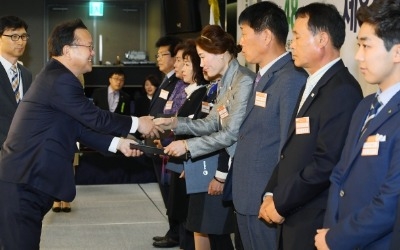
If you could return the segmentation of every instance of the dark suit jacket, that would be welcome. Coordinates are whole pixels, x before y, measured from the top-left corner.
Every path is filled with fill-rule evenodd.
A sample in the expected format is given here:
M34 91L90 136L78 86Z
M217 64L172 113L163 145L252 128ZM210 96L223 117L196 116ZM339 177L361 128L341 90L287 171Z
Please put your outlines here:
M135 103L134 107L135 107L134 115L138 117L149 115L150 106L151 100L145 95L141 95L140 97L136 99L134 103Z
M335 167L330 178L331 182L327 210L323 227L330 228L326 236L327 243L331 249L389 249L390 239L398 239L398 233L394 238L392 232L396 215L397 206L400 190L400 127L400 91L383 107L376 117L371 120L365 133L359 138L360 132L375 94L369 96L364 99L354 113L346 143L340 161ZM368 137L377 135L381 135L378 155L368 156L361 156L363 146ZM399 245L394 249L400 249Z
M2 64L0 62L0 124L0 147L4 143L12 121L15 112L18 106L15 99L15 95L12 88L8 75ZM22 80L23 90L24 96L31 85L32 79L32 75L30 71L26 68L20 64L17 65L20 71Z
M106 88L101 88L97 89L94 91L92 96L94 104L102 109L107 110L109 110L108 97L108 87L104 87ZM130 108L130 104L131 100L130 95L123 91L119 91L120 96L119 99L118 104L114 112L114 113L126 115L131 115Z
M260 80L255 90L251 95L248 102L245 117L239 131L239 135L233 163L233 200L237 213L249 215L258 215L260 204L260 197L279 159L279 152L286 140L288 132L288 128L300 93L306 81L307 75L304 70L295 67L291 58L291 54L287 54L276 62L268 69ZM266 108L255 105L255 98L256 92L266 93Z
M113 137L105 134L113 134L117 136L126 136L129 132L132 125L131 117L115 114L98 108L84 95L83 88L79 80L63 65L55 59L51 59L35 79L30 89L20 103L15 115L7 138L1 151L0 164L0 180L17 183L24 183L58 199L66 201L72 201L76 194L73 170L71 166L76 148L76 142L79 141L93 149L106 153Z
M280 160L271 177L264 192L272 192L275 206L279 214L285 217L284 227L288 224L294 224L300 230L296 232L297 236L304 234L301 228L322 225L322 217L320 222L309 223L310 218L303 216L299 218L295 215L299 210L314 209L325 210L329 184L329 177L333 168L339 160L353 112L363 96L359 84L340 60L331 67L321 78L305 101L296 117L310 117L310 133L295 135L295 119L293 118L289 127L288 138L281 151ZM314 240L314 235L304 235L303 240ZM283 241L290 241L293 235L284 235ZM296 242L298 249L304 249L302 242ZM298 107L301 98L301 94L296 106Z
M152 100L150 104L150 115L155 116L162 114L166 103L171 94L174 89L176 84L179 80L174 74L170 77L169 77L167 82L163 82L154 94ZM160 97L161 89L168 91L168 98L164 99Z

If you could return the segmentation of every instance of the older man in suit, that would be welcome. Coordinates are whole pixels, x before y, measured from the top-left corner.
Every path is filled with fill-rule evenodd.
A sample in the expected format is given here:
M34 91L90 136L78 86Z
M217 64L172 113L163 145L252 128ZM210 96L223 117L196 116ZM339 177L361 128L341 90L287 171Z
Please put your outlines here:
M25 21L15 16L5 16L0 19L0 99L0 146L4 143L10 127L12 119L19 103L30 86L32 79L32 74L28 69L18 62L19 57L23 55L29 36L27 32L28 26Z
M108 80L110 85L107 87L96 89L93 93L92 97L95 105L105 110L108 110L115 113L120 114L127 115L131 115L130 106L131 102L131 98L129 94L123 91L122 91L125 81L125 74L120 68L110 73Z
M333 168L338 161L346 138L351 117L356 107L363 96L359 84L344 65L340 57L340 49L345 39L345 24L342 17L333 5L320 3L313 3L297 9L295 23L293 29L293 40L291 44L293 58L296 66L303 67L309 74L305 88L298 101L296 111L289 127L288 138L281 151L280 160L271 177L265 189L266 196L260 210L260 216L269 223L278 223L278 248L283 249L313 249L315 231L322 226L328 193L329 177Z
M239 131L239 135L233 163L232 193L234 206L237 213L237 220L241 238L245 249L276 249L276 226L267 224L258 218L260 202L260 197L279 159L279 151L286 140L289 124L300 92L306 81L306 74L304 70L295 67L290 54L285 47L289 27L284 11L272 2L265 1L248 6L239 16L239 22L242 33L240 43L247 62L256 64L260 67L256 85L249 99L244 119ZM262 23L257 20L264 20Z
M139 156L140 152L130 149L130 143L136 142L121 137L138 130L145 134L157 134L156 129L150 117L143 117L139 118L119 115L99 109L84 95L83 88L77 77L82 74L92 69L92 59L94 55L91 35L80 19L59 24L53 31L49 39L49 51L51 58L42 71L38 75L16 111L8 136L2 147L0 159L0 249L39 249L43 216L50 210L55 199L66 201L72 201L76 193L73 170L71 166L76 148L76 142L79 141L98 151L105 152L114 152L118 150L127 156Z
M398 235L392 233L400 191L400 55L400 15L400 0L376 0L369 6L360 7L357 13L357 18L361 25L358 35L359 48L355 57L359 64L360 71L368 83L378 85L377 93L370 95L363 100L355 111L351 122L347 139L340 161L335 167L331 176L331 184L324 224L324 229L319 230L315 238L317 249L389 249L391 239L398 242ZM393 249L400 249L399 245Z

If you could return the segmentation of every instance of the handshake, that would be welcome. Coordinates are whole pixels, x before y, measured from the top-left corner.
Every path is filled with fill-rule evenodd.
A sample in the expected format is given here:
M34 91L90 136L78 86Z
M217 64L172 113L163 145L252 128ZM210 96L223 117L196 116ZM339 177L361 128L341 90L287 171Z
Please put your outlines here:
M175 128L177 125L177 120L175 117L167 118L158 118L156 119L152 116L143 116L138 118L138 126L137 131L147 138L152 138L159 137L159 132L163 133L165 129L166 130ZM143 154L140 150L130 149L130 144L138 144L137 141L131 139L121 138L118 144L117 149L122 152L126 156L139 156Z

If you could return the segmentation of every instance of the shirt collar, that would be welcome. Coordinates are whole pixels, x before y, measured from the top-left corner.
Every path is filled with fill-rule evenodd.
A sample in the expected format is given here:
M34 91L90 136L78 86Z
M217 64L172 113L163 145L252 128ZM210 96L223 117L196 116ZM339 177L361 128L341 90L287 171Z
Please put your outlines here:
M377 94L379 95L378 99L382 104L381 108L386 105L397 92L400 91L400 82L399 82L394 85L385 90L386 91L381 92L380 88L379 90L378 88Z
M273 64L283 57L289 53L290 52L286 52L284 53L266 65L260 69L259 68L259 73L261 77L266 73L268 69L272 67Z

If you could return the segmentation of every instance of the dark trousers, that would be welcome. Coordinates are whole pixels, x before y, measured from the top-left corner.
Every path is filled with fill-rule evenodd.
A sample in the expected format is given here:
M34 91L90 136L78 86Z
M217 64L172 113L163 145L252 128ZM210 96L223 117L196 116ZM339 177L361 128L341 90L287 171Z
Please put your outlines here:
M47 212L51 209L54 199L54 198L44 193L25 184L18 184L1 181L0 182L0 249L9 250L7 249L18 250L34 250L39 249L43 218Z
M162 165L162 159L157 156L156 156L154 157L153 158L153 165L156 177L158 183L165 207L167 207L168 200L169 194L169 185L166 184L161 181ZM174 240L179 242L179 221L172 219L168 217L169 229L167 233L164 235Z

